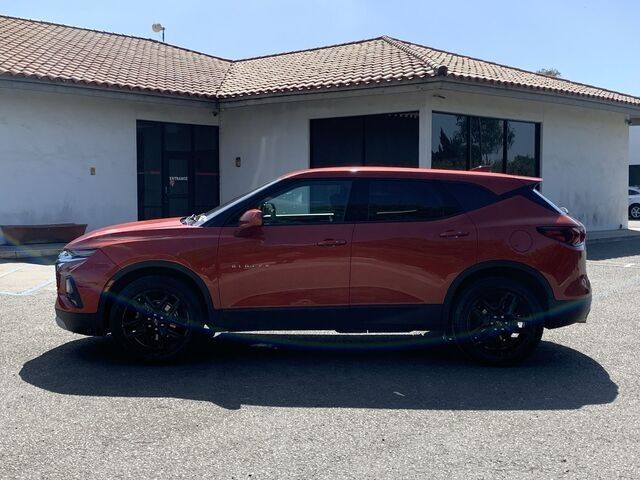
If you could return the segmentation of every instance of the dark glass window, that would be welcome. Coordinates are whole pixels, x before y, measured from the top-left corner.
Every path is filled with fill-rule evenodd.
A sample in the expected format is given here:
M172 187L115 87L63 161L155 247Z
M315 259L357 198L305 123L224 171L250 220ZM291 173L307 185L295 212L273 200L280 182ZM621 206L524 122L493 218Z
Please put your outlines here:
M418 167L419 131L419 112L399 113L333 118L310 120L310 163L312 168L338 166L399 166Z
M162 217L162 187L163 183L162 176L162 141L163 131L162 124L153 122L139 122L137 128L138 197L139 203L139 219L145 219Z
M465 211L469 211L480 208L493 203L498 200L498 195L481 186L465 182L441 182L441 187L453 197L461 208Z
M537 175L537 147L538 143L537 138L537 125L533 123L509 121L506 122L508 135L507 142L507 158L506 173L517 175L532 176Z
M535 123L434 112L432 119L432 168L467 170L476 170L532 176L538 175L539 169L540 124Z
M471 137L470 162L469 169L496 172L503 172L503 121L498 119L474 117L468 117L471 124Z
M311 120L311 168L338 166L364 165L364 150L363 145L364 131L364 124L361 117L345 117L328 119Z
M180 216L204 212L218 205L219 197L218 127L210 126L154 122L139 120L137 124L138 206L138 216L140 220L170 216Z
M348 180L315 180L317 181L300 182L285 189L260 201L257 207L262 210L264 225L282 225L332 223L344 223L352 182Z
M432 168L463 170L467 169L467 130L468 117L461 115L454 115L437 113L433 113L432 124Z
M368 221L425 221L437 219L456 213L456 208L445 201L438 187L428 182L420 181L394 180L372 180L369 184Z
M630 165L629 168L629 185L632 186L640 185L640 165Z
M198 125L193 126L193 151L194 173L194 211L198 213L207 211L218 204L219 194L219 168L218 145L218 135L213 135L211 131L211 127Z

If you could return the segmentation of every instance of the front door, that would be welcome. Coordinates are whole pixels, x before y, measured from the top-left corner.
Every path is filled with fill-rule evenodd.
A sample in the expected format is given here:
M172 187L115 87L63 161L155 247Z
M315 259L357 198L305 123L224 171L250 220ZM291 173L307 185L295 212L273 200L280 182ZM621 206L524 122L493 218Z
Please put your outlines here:
M218 257L220 304L223 309L294 308L348 306L351 241L354 225L345 221L352 181L339 180L301 180L283 187L280 191L256 201L252 208L260 208L263 212L263 225L248 236L237 236L237 217L229 225L222 228L219 245ZM264 311L259 318L266 318Z
M218 128L213 126L137 121L138 194L138 216L140 220L164 217L184 216L193 213L202 213L218 205L219 201L218 134Z

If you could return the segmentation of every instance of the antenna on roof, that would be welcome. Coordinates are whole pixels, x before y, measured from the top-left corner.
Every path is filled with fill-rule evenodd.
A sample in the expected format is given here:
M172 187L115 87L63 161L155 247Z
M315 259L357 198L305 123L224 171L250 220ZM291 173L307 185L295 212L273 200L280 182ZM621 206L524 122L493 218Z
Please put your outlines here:
M165 27L164 27L159 23L154 23L153 25L152 23L152 28L153 32L157 33L162 32L162 41L164 44L165 40Z

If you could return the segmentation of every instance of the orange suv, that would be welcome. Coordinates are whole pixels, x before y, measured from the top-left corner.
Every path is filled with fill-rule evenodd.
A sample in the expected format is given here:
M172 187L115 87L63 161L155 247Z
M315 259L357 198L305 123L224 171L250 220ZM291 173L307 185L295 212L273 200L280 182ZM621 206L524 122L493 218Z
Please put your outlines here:
M437 331L457 343L468 356L484 363L499 365L515 363L531 354L541 339L543 328L555 328L587 320L592 294L586 271L584 227L542 196L536 188L541 179L498 174L421 169L357 167L307 170L289 174L208 212L188 217L135 222L96 230L66 245L57 262L57 323L66 330L89 335L111 335L124 350L144 360L161 360L179 355L198 336L222 331L333 330L340 332L390 332Z

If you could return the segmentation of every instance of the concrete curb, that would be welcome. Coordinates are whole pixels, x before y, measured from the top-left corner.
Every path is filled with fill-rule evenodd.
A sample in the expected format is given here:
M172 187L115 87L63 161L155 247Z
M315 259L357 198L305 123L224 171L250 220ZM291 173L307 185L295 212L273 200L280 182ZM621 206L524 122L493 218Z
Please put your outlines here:
M33 258L57 256L61 252L65 245L62 243L55 243L53 244L36 244L16 246L0 246L0 259L7 260L11 260L29 258Z
M587 246L592 245L611 242L617 242L627 240L640 240L640 232L634 230L633 233L629 233L629 231L621 231L620 235L600 236L594 234L595 238L589 238L589 233L587 233L587 238L586 242Z

